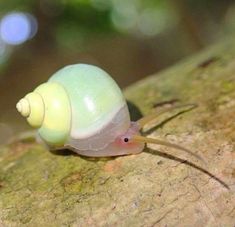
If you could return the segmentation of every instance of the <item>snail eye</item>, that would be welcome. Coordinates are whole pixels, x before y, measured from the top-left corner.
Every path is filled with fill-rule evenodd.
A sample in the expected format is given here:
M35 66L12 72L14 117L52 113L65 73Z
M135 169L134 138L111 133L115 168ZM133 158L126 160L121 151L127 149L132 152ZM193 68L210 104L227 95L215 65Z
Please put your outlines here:
M124 138L124 142L126 143L130 140L128 138Z

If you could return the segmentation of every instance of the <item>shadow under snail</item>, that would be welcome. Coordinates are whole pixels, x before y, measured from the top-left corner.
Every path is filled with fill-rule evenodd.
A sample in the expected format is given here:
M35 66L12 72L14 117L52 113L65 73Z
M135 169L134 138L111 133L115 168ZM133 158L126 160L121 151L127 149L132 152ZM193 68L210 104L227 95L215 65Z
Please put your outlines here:
M63 68L55 73L47 82L40 85L32 92L28 94L18 102L16 106L18 111L25 117L31 126L38 129L38 134L41 140L51 149L62 149L67 148L81 155L95 157L120 156L118 155L136 154L142 152L147 143L159 144L182 150L198 158L198 156L187 149L178 145L156 139L144 137L140 132L144 125L157 117L156 113L146 116L135 122L131 122L129 113L126 101L120 89L114 80L103 70L95 66L84 64L75 64Z

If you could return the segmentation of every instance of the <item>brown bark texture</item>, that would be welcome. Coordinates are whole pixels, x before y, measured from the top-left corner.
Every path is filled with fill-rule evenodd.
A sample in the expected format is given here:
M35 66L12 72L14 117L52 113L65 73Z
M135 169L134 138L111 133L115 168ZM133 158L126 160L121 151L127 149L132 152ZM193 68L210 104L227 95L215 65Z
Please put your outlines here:
M180 104L195 103L197 107L188 111L176 109L160 116L155 121L148 124L145 129L145 135L178 144L189 149L202 157L204 161L199 160L181 151L157 145L149 145L141 154L111 158L85 158L66 151L62 152L50 152L35 142L21 141L0 148L0 226L169 226L235 226L235 72L235 40L229 40L212 47L164 71L149 77L129 87L124 91L127 98L132 104L130 108L133 116L137 113L137 108L145 115L153 112L154 105L161 109L175 104L172 100L178 100Z

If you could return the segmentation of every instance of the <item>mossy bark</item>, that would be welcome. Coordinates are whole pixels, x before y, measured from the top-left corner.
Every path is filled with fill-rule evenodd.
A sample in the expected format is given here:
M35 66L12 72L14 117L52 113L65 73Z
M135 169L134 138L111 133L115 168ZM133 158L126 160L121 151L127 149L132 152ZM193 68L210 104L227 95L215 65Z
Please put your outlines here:
M160 146L152 145L139 155L111 158L85 158L69 153L57 154L47 151L41 146L33 142L18 142L1 148L0 155L0 226L7 226L214 226L234 226L235 222L235 153L234 149L235 129L235 41L229 40L191 58L165 71L141 81L126 89L125 93L127 98L140 109L144 115L150 113L156 103L177 99L182 103L196 103L198 107L190 111L160 119L160 124L153 130L149 130L149 136L163 139L186 147L203 157L205 163L199 161L180 151Z

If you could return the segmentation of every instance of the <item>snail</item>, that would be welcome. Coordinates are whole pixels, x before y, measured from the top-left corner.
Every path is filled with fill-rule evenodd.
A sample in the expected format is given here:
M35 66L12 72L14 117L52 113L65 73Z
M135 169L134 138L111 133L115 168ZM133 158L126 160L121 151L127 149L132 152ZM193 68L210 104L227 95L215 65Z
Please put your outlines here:
M135 122L131 122L129 112L126 101L120 89L114 80L103 70L95 66L84 64L77 64L64 67L51 76L47 82L40 85L32 92L28 94L17 103L16 108L27 120L31 126L38 129L37 131L40 138L50 149L62 149L67 148L83 156L101 157L126 155L131 154L137 154L143 151L146 144L151 143L163 145L171 147L185 151L196 157L199 157L187 149L178 145L141 135L141 129L150 121L157 117L156 113L146 116Z

